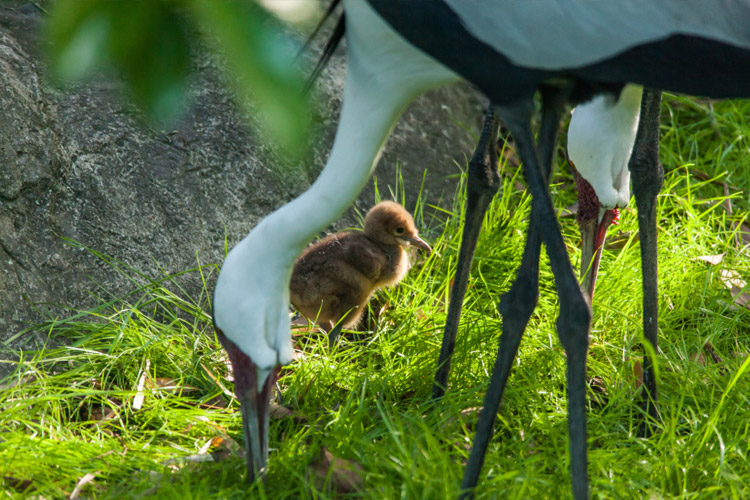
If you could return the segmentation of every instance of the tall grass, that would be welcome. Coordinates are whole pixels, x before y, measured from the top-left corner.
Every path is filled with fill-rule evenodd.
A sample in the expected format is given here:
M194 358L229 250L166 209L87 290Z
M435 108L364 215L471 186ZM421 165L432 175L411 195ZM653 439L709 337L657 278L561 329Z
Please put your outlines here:
M179 287L179 277L162 276L135 287L132 293L64 320L37 326L51 336L65 338L65 346L20 354L15 372L2 382L0 394L0 473L6 498L68 498L86 473L95 475L80 491L89 498L450 498L456 495L502 327L496 304L513 279L519 261L529 212L529 198L516 187L520 179L517 169L503 162L503 193L492 202L478 245L464 307L448 394L438 405L428 402L459 245L465 189L463 176L449 209L417 203L416 220L435 250L431 258L420 257L401 285L378 293L371 306L377 318L370 333L348 334L334 353L322 333L295 334L300 357L282 373L281 388L290 417L273 420L270 432L271 457L265 481L249 486L244 483L244 462L233 443L242 443L240 418L225 355L212 333L208 285L194 298ZM748 210L748 103L715 103L667 97L662 120L662 160L668 170L658 203L660 290L660 427L651 439L637 438L637 346L641 340L640 271L636 213L627 210L611 236L620 236L620 244L604 254L596 296L590 350L589 470L594 498L747 498L749 481L750 395L750 311L736 302L724 280L731 272L737 281L750 277L750 259L738 231ZM500 413L477 494L479 498L565 498L569 496L564 355L553 328L558 309L551 273L545 259L541 273L541 297L521 345ZM320 457L324 446L335 457L353 462L355 493L347 493ZM559 207L572 203L571 181L561 155L552 190ZM575 266L580 258L576 222L571 216L560 221ZM189 270L209 282L217 267L209 264ZM721 254L723 260L715 266L695 257ZM403 199L403 190L398 187L382 197ZM720 360L713 361L704 347L708 342Z

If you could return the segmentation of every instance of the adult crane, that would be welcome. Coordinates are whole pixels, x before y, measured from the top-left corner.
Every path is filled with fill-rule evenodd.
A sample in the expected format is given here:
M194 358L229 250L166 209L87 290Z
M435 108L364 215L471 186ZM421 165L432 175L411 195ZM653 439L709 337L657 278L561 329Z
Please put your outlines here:
M634 0L628 3L561 0L541 7L513 0L464 1L460 0L344 0L349 56L342 111L333 149L321 174L308 191L264 219L227 256L215 288L214 319L217 332L235 368L235 389L242 406L250 477L266 464L268 396L279 366L291 362L288 285L293 262L311 238L344 211L364 185L395 119L417 94L463 77L485 92L514 138L533 200L527 244L516 281L501 302L503 329L501 348L488 391L500 397L525 324L535 304L535 288L526 286L539 271L533 249L545 242L561 304L557 329L568 359L569 433L573 493L576 498L588 497L585 410L585 372L590 312L569 261L545 182L564 104L582 102L602 92L618 94L628 81L652 88L717 97L748 97L750 91L750 1L706 2L702 0ZM637 202L657 185L657 120L652 120L654 99L644 99L631 165ZM537 146L530 126L535 92L542 94L542 116ZM483 452L478 429L469 465ZM485 412L494 420L492 405L485 405ZM643 172L633 170L635 164L645 166Z

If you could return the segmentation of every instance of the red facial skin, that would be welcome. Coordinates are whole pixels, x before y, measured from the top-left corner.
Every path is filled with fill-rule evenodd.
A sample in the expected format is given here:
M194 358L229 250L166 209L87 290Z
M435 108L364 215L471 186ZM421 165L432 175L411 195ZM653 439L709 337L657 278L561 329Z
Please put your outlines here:
M575 170L575 166L571 163L574 170L574 177L576 182L578 194L578 206L577 219L581 232L582 246L581 275L582 285L591 303L593 301L594 291L603 247L606 237L607 230L610 225L619 223L619 212L617 208L604 211L600 221L599 214L602 206L591 184L587 181Z

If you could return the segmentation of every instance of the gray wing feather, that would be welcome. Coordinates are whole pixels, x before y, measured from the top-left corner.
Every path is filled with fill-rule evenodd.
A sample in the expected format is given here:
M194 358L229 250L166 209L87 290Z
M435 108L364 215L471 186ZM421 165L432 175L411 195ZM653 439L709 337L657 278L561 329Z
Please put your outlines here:
M476 37L506 56L516 65L551 70L579 67L599 62L635 46L664 39L675 34L694 35L750 49L750 0L443 0L460 19L465 28Z

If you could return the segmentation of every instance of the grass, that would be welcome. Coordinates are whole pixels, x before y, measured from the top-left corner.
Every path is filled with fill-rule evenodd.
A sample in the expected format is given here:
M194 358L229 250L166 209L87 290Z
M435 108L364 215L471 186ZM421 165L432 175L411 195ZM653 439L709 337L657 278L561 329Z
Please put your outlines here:
M294 416L273 420L270 431L271 456L266 481L249 486L244 483L244 463L234 447L242 442L241 423L225 355L212 333L208 286L195 298L182 291L179 276L145 277L110 260L110 265L134 277L134 292L67 319L36 326L54 337L65 339L66 346L21 354L14 373L2 382L0 394L0 474L3 498L67 498L88 473L95 476L79 489L87 498L455 498L502 326L496 303L510 284L521 253L530 199L514 187L519 174L504 164L502 195L494 199L478 244L447 395L439 405L429 403L433 371L439 349L451 277L456 264L463 207L463 178L450 210L420 205L415 217L436 252L428 259L420 258L401 285L377 294L377 309L382 309L373 333L344 339L339 352L329 352L324 334L299 336L297 344L304 357L285 370L281 382L285 403ZM668 96L662 116L662 160L667 170L663 194L659 197L660 279L660 429L649 440L636 437L639 415L634 367L639 357L641 294L637 221L634 211L625 211L612 236L621 236L619 247L604 254L595 302L589 366L601 396L588 409L591 490L593 498L747 498L750 493L750 381L750 311L737 305L721 277L730 271L748 280L750 260L736 229L748 212L750 104L742 102L711 103ZM564 355L553 328L558 310L551 272L544 262L540 302L528 328L506 392L477 493L478 498L565 498L569 496ZM569 172L558 168L552 190L559 207L573 202ZM579 260L577 227L571 216L560 221L575 266ZM208 265L189 270L210 282L217 266ZM347 468L359 491L348 494L340 473ZM322 448L342 461L330 472ZM722 361L713 363L702 348L708 341ZM714 266L695 257L720 254L724 259ZM219 461L196 461L214 450Z

